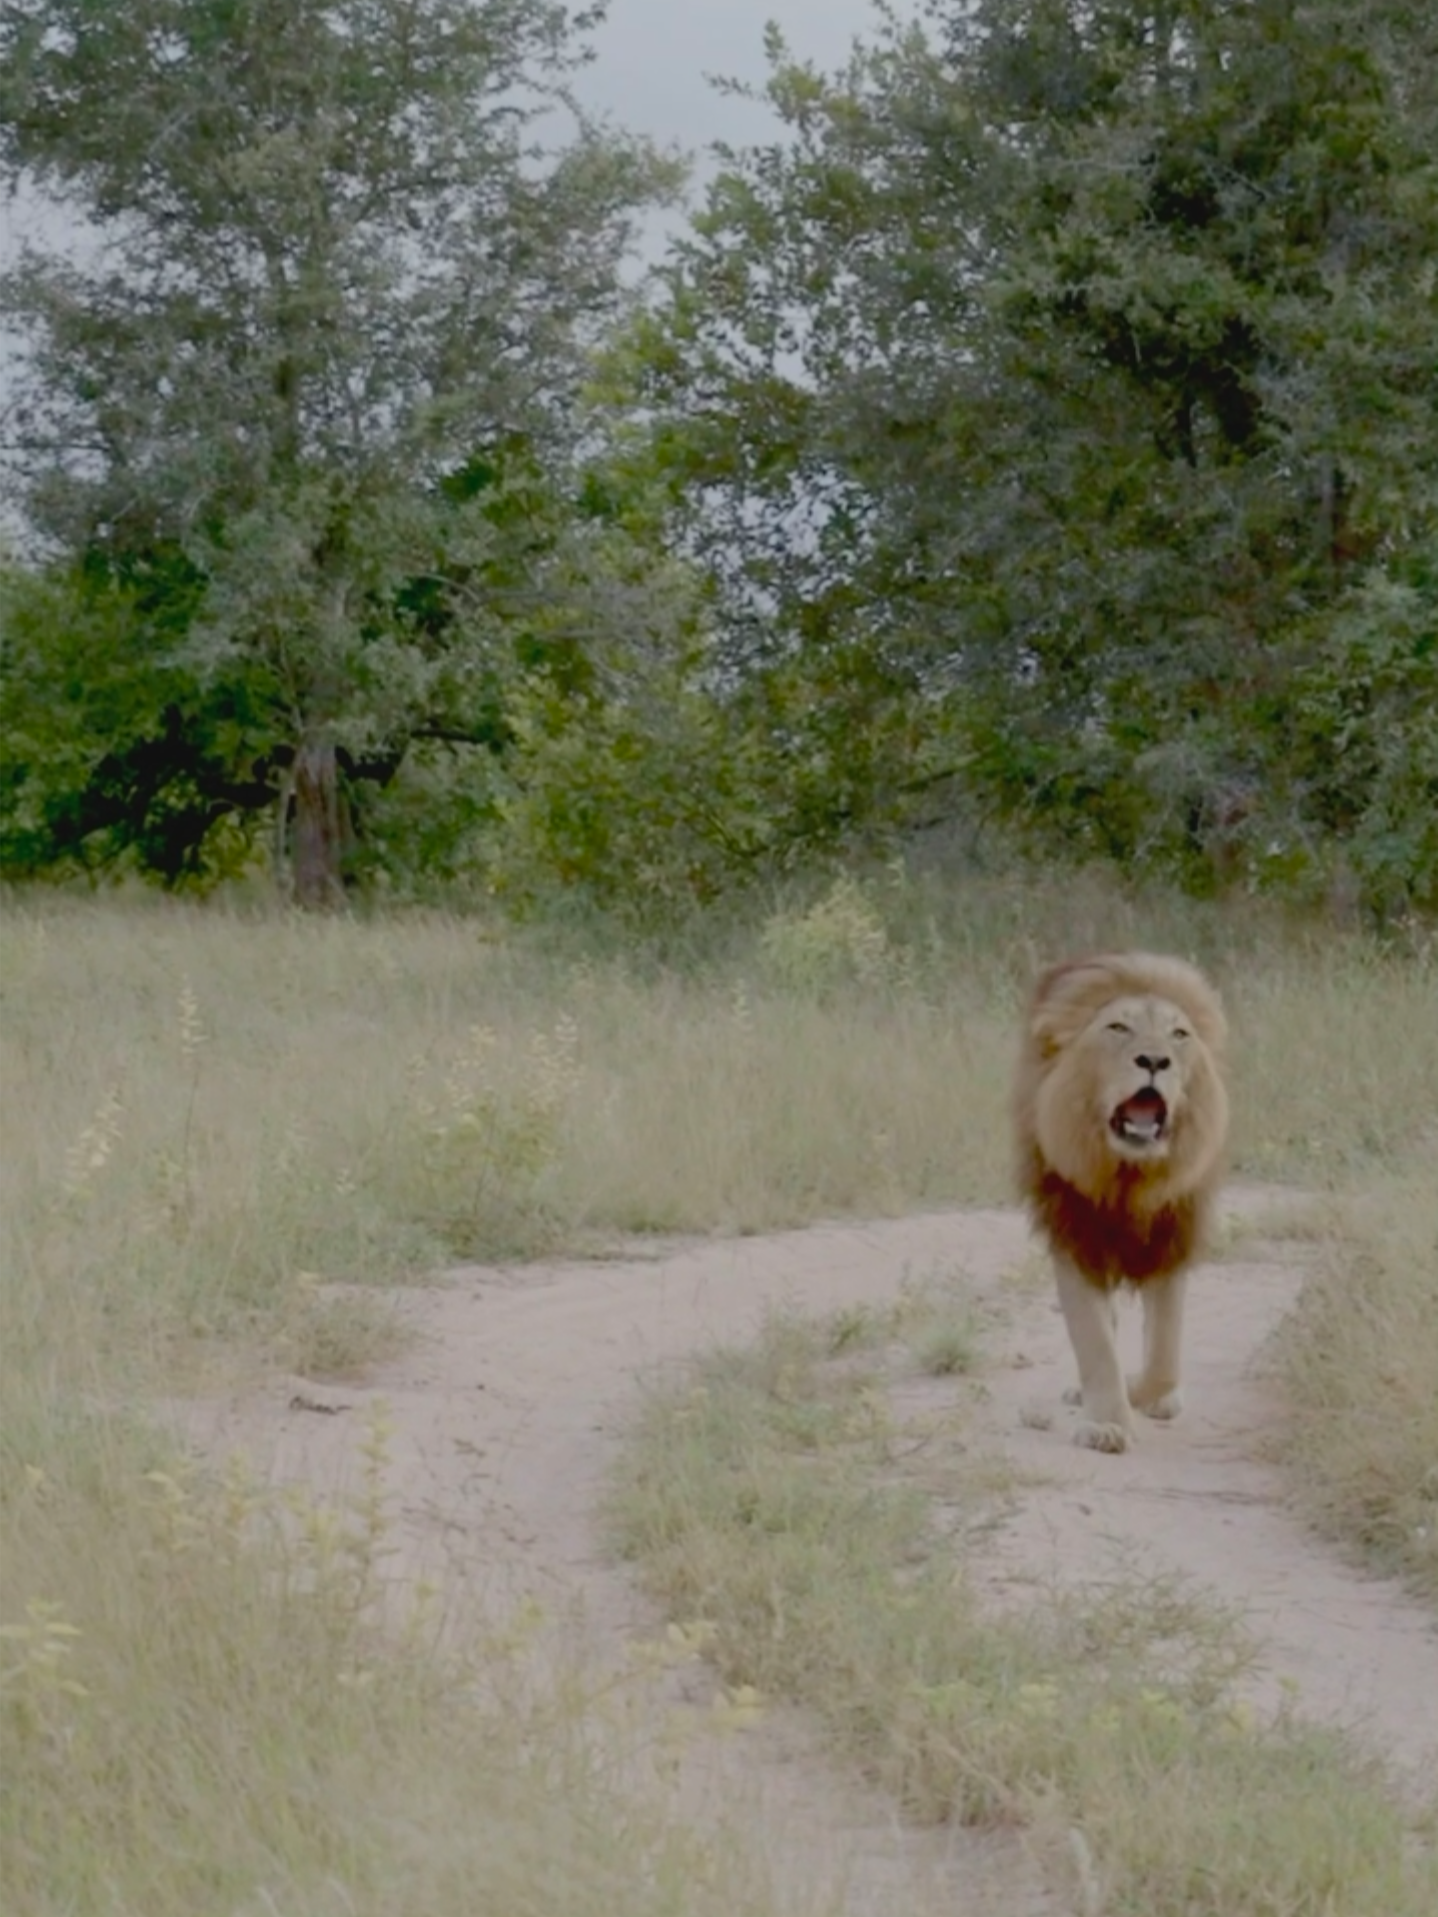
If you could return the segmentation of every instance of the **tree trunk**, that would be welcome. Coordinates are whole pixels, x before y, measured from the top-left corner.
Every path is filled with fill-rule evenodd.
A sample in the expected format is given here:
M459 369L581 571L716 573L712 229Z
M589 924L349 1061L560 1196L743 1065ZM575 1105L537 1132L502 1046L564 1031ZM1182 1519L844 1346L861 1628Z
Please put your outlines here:
M346 807L340 788L335 749L331 739L309 739L300 746L293 765L294 822L293 845L294 902L308 910L330 907L343 903L344 891L342 873L346 839Z

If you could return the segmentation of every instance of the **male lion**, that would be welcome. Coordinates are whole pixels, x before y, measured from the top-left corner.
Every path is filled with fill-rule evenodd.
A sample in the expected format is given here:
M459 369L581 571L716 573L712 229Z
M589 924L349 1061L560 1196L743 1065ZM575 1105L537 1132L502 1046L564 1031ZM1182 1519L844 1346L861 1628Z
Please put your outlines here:
M1222 1075L1226 1022L1216 992L1195 968L1175 958L1130 952L1057 964L1040 979L1031 1004L1016 1085L1015 1105L1021 1182L1032 1218L1052 1253L1060 1301L1079 1371L1080 1388L1068 1397L1084 1409L1075 1442L1101 1451L1122 1452L1134 1437L1131 1407L1166 1421L1181 1412L1181 1338L1186 1269L1199 1247L1220 1175L1228 1123L1228 1102ZM1126 1386L1117 1350L1117 1288L1125 1282L1141 1290L1144 1312L1144 1367Z

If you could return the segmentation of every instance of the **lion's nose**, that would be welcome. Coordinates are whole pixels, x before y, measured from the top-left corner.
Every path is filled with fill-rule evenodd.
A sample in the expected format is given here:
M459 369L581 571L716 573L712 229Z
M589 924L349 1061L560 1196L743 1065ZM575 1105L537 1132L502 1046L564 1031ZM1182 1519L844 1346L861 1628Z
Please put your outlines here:
M1155 1057L1145 1054L1136 1056L1135 1062L1140 1068L1155 1076L1170 1067L1171 1061L1169 1057Z

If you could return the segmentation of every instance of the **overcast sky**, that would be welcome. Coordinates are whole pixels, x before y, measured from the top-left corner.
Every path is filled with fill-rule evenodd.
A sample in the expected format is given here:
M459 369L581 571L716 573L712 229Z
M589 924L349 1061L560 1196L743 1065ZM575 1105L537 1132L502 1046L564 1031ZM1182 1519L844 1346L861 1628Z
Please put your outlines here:
M872 0L609 0L608 19L595 37L596 63L586 72L580 90L587 104L608 116L615 125L685 151L695 162L689 198L696 199L708 167L706 149L719 140L736 146L773 137L779 122L767 108L718 92L710 82L711 76L757 83L765 78L764 36L767 23L777 23L793 56L831 72L844 64L855 36L868 36L876 18ZM662 251L665 235L683 221L676 211L648 223L643 251L651 257Z
M793 54L828 71L841 65L855 36L866 32L874 18L871 0L609 0L609 18L595 40L598 58L583 88L590 101L627 128L694 151L717 139L739 143L764 136L774 122L767 113L716 93L706 82L706 73L752 81L764 76L763 37L767 22L777 22Z

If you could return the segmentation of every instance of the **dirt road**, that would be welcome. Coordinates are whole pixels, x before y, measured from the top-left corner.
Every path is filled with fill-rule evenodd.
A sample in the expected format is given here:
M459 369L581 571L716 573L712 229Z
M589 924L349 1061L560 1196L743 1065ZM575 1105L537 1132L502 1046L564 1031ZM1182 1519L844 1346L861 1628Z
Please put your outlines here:
M1272 1390L1252 1362L1297 1289L1298 1265L1280 1248L1257 1245L1249 1262L1223 1262L1198 1274L1191 1289L1189 1411L1174 1427L1144 1425L1142 1446L1119 1459L1073 1448L1060 1396L1070 1371L1062 1323L1047 1292L1011 1282L1030 1249L1017 1213L974 1211L661 1249L624 1261L456 1271L444 1286L402 1294L398 1307L416 1334L411 1350L352 1387L282 1379L253 1394L175 1408L184 1433L211 1455L241 1447L264 1470L335 1492L355 1484L367 1406L384 1400L392 1423L389 1475L401 1574L436 1574L501 1605L534 1598L571 1649L615 1667L659 1626L599 1544L593 1515L606 1467L645 1376L714 1342L749 1335L776 1304L810 1312L892 1302L903 1280L960 1272L996 1309L986 1368L983 1438L1023 1467L1015 1508L986 1545L982 1574L996 1589L1068 1578L1090 1582L1118 1564L1183 1571L1244 1611L1264 1643L1266 1683L1296 1695L1306 1711L1355 1725L1415 1769L1438 1744L1431 1704L1438 1695L1438 1638L1424 1612L1391 1587L1345 1568L1290 1517L1260 1443L1275 1414ZM795 1912L839 1908L849 1917L1038 1916L1051 1908L1016 1843L902 1829L885 1802L827 1761L801 1717L774 1712L737 1734L711 1730L714 1678L692 1660L650 1674L635 1695L651 1731L632 1740L631 1761L672 1782L685 1809L732 1823L738 1840L765 1852ZM1251 1211L1263 1195L1237 1192L1230 1204ZM954 1387L929 1379L918 1389L934 1398Z

